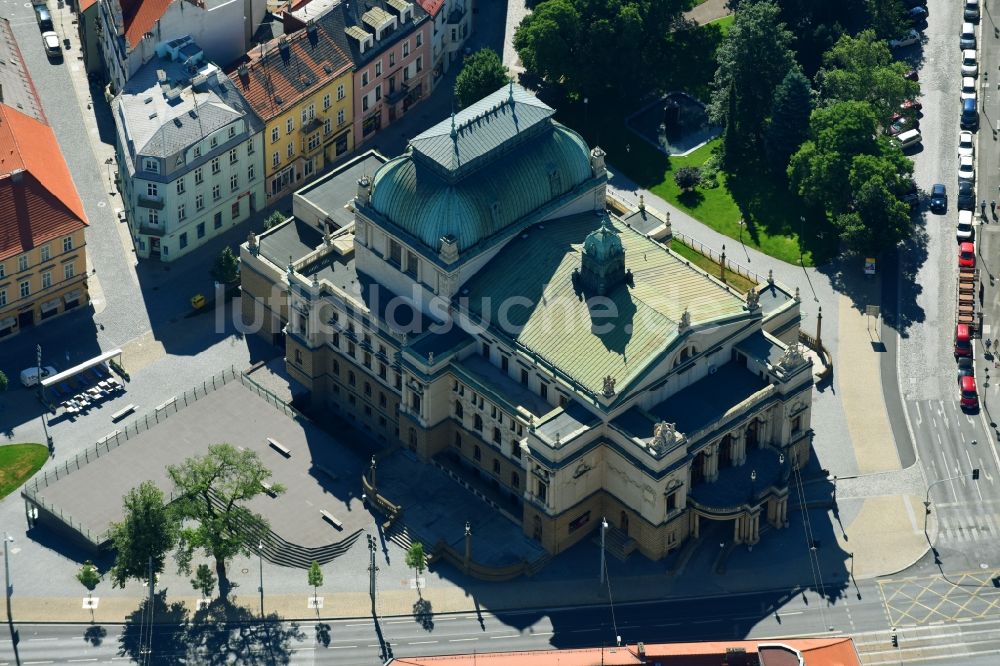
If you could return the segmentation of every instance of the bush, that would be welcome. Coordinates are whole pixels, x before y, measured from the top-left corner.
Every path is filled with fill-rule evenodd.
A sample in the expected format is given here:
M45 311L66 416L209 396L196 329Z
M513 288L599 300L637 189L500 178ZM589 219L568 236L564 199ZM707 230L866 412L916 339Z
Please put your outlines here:
M8 380L5 374L0 370L0 393L5 392L8 386Z
M285 221L285 217L280 211L276 211L266 218L264 225L264 231L268 230L280 224Z
M702 178L700 169L696 167L683 167L674 173L674 178L675 182L681 190L686 192L691 190L700 184Z

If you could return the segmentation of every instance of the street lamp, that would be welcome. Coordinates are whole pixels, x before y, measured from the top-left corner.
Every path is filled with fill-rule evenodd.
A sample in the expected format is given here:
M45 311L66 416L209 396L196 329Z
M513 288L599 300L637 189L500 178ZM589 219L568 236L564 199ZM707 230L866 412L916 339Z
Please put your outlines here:
M259 583L260 605L260 614L262 621L264 618L264 597L263 582L262 559L262 553L263 543L260 539L257 547L259 563Z
M929 539L927 532L927 517L931 512L931 506L930 495L932 487L945 482L960 479L970 476L973 481L978 481L980 476L980 468L974 468L970 474L961 474L950 477L937 480L931 483L927 489L924 503L925 509L924 530L925 538Z
M6 606L9 623L13 624L11 605L11 591L10 572L8 550L8 543L13 542L13 538L9 536L5 530L4 532L4 554L5 576L5 586Z
M600 565L600 582L603 586L605 579L605 535L608 525L606 518L602 517L601 528L601 542Z
M373 454L370 461L371 479L371 484L374 492L376 483L375 470L376 472L376 458L374 454Z
M752 470L750 476L751 484L751 488L750 499L752 503L755 495L755 483L757 478L756 469Z
M44 397L44 388L42 385L42 348L39 343L36 347L36 366L38 386L38 399L42 402L43 408L41 416L44 431L50 455L54 454L54 446L53 441L47 429L46 414L48 407Z

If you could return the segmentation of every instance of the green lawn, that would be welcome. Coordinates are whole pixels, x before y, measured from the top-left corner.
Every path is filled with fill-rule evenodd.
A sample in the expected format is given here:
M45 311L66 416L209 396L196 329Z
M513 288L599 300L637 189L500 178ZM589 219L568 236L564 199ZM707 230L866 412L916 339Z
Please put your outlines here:
M0 499L4 498L22 485L40 469L49 457L48 449L45 445L32 443L0 445Z

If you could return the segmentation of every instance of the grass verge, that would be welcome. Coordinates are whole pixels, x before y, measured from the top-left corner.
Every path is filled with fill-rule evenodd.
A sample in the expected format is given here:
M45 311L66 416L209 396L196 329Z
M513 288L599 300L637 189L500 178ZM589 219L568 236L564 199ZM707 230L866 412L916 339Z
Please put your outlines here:
M722 265L675 238L671 242L671 250L714 277L722 279ZM746 293L751 287L756 286L756 282L731 271L727 271L724 281L741 293Z
M0 499L5 497L25 483L30 478L43 466L50 455L45 445L33 443L21 443L0 446Z

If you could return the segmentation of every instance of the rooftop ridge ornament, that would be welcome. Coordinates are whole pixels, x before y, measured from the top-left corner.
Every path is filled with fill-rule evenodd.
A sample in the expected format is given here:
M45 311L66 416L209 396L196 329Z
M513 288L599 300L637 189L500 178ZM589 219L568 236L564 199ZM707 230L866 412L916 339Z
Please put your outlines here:
M654 425L652 438L649 445L652 450L657 453L663 453L667 446L673 444L677 438L676 424L661 421Z
M759 302L759 296L755 288L752 285L746 294L746 302L747 308L751 313L760 307Z
M514 85L513 80L509 81L509 86L508 103L513 107L515 103L514 96Z
M456 115L454 111L452 111L451 118L451 125L450 136L453 140L453 141L457 139L457 133L455 119L455 115Z
M609 398L615 395L615 387L616 381L614 377L609 374L603 380L603 388L602 392L605 398Z
M686 332L691 326L691 317L687 306L685 306L683 313L682 313L678 328L679 332L682 333Z

